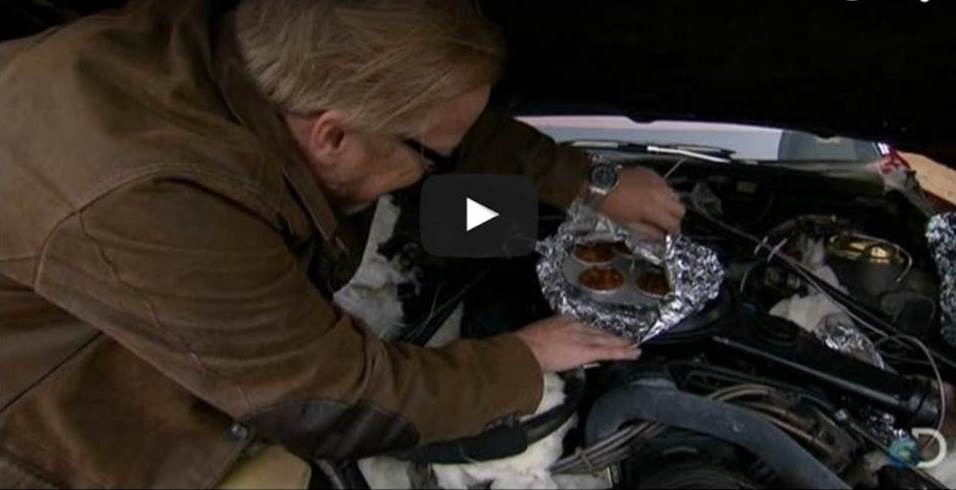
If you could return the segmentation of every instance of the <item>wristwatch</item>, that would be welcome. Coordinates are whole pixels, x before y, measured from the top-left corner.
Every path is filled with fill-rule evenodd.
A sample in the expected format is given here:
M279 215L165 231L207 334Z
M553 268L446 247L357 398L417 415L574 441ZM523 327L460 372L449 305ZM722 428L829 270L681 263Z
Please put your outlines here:
M584 204L592 211L596 213L600 211L606 198L614 189L618 184L621 167L620 165L602 161L598 161L592 164L589 174L589 181L584 198Z

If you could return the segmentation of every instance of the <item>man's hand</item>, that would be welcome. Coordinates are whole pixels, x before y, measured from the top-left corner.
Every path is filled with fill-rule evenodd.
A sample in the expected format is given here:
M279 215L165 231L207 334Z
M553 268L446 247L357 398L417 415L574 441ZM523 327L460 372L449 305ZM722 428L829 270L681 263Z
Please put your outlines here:
M534 355L544 373L560 372L598 361L613 360L636 360L641 353L630 341L596 329L588 327L566 316L554 316L531 324L515 332L516 336L526 343Z
M647 168L629 168L621 171L619 184L608 196L603 205L602 213L618 223L627 226L643 237L654 240L662 240L666 234L680 234L680 222L686 212L677 194L660 175Z

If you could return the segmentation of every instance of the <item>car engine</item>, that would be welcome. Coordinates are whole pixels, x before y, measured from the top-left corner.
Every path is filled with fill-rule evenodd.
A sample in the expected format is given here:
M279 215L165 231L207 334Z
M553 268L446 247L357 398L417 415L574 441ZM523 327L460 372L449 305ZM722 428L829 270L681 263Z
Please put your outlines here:
M667 177L689 207L683 234L717 252L726 273L718 298L668 331L643 343L640 361L607 363L564 374L561 402L523 420L499 426L473 438L439 443L394 455L411 486L436 486L435 469L445 465L471 464L514 456L550 436L555 454L546 469L560 488L754 488L758 487L871 488L946 488L930 472L928 462L946 456L941 434L952 430L946 419L955 401L946 387L956 379L956 356L940 336L939 277L924 235L928 217L916 194L887 189L877 173L865 167L829 173L771 166L679 161L668 159L638 159L617 155L622 164L648 165ZM379 253L412 279L396 285L407 327L393 338L424 345L452 321L456 336L482 339L552 314L534 272L536 257L459 261L427 257L416 242L417 202L414 188L393 198L400 211L391 236L377 245ZM369 485L352 461L324 467L335 478L350 485ZM564 212L545 208L541 214L541 237L554 232ZM490 479L470 486L498 488ZM509 294L501 294L501 284L509 284Z

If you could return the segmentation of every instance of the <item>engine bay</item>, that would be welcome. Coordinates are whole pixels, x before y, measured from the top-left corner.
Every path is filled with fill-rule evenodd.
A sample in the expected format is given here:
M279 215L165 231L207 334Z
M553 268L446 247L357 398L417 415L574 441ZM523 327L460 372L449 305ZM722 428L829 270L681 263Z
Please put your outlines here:
M953 432L945 414L953 409L952 393L943 389L956 378L953 352L940 339L939 278L924 236L927 216L905 193L887 190L877 174L861 166L822 173L778 167L622 158L622 163L649 166L668 177L689 208L682 232L717 252L727 275L717 299L667 332L644 343L640 361L605 363L564 375L564 403L486 438L444 443L400 456L418 468L413 486L435 484L427 476L431 465L493 460L529 447L562 427L560 457L548 468L552 475L577 477L559 485L565 488L838 487L871 488L930 488L942 486L919 464L945 455L940 439L913 437L911 430ZM404 313L412 326L398 338L424 344L456 310L460 337L485 338L551 314L534 273L535 257L473 261L439 260L425 256L414 242L415 191L395 199L402 211L392 237L379 248L384 256L415 268L416 291L405 296ZM541 236L552 233L562 218L561 210L543 210ZM501 295L500 284L509 284L509 294Z

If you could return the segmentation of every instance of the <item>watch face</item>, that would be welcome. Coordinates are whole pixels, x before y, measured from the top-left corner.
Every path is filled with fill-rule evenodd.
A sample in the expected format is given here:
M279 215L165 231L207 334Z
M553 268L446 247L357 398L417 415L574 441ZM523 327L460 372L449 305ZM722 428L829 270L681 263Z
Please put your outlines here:
M592 166L590 180L591 180L591 184L603 189L610 189L617 183L618 175L618 170L614 165L603 163L599 163Z

